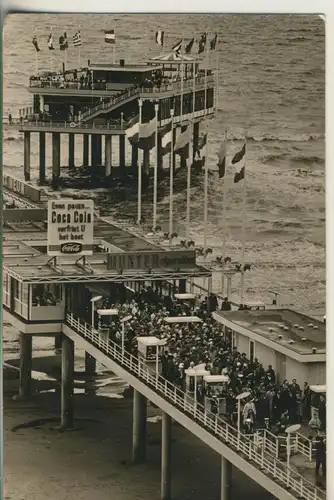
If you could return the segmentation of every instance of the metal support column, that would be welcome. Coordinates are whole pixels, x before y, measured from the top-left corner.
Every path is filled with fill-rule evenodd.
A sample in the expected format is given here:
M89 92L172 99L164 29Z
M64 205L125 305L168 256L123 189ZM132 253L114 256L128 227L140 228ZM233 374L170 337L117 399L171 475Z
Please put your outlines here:
M52 186L53 188L57 188L59 183L60 173L60 133L58 132L53 132L52 135Z
M75 166L75 134L70 133L69 136L69 152L68 165L70 169L73 169Z
M179 282L179 293L186 293L186 279L180 279Z
M161 458L161 500L171 500L171 467L172 463L171 458L171 444L172 440L171 438L172 426L171 417L165 413L162 413L162 435Z
M83 137L83 166L88 166L89 164L89 136L88 134L84 134Z
M132 146L131 155L131 167L135 169L137 172L138 166L138 149L137 145L133 144Z
M150 153L149 149L144 149L143 152L143 170L144 174L148 176L149 175L150 159Z
M31 136L30 132L24 132L24 175L25 181L30 181L30 162L31 144L30 142Z
M74 342L65 335L62 335L62 352L61 375L61 429L64 430L73 427L74 421L74 346Z
M20 368L19 391L19 398L25 398L30 396L31 390L31 382L32 360L32 336L24 333L19 333L20 349Z
M145 397L137 391L134 389L133 404L133 463L141 463L145 462L146 458L146 428L147 406L147 401Z
M102 135L96 135L96 156L97 164L98 166L102 165Z
M107 177L111 175L111 165L112 143L112 136L110 135L106 135L105 138L105 176Z
M46 160L45 156L46 152L46 137L45 132L40 132L39 135L39 184L42 185L45 183L46 177Z
M232 464L226 458L222 456L221 459L221 500L231 500L232 496L231 494L232 478Z
M125 159L125 135L120 135L119 138L119 161L120 165L119 166L122 172L123 171L124 171L126 166Z

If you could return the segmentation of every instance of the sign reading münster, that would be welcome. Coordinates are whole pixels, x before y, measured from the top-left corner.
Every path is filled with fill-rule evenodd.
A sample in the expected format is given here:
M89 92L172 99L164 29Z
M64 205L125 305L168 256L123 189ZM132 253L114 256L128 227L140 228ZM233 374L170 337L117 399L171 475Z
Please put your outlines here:
M190 250L188 251L177 250L173 251L149 252L125 253L107 253L107 269L122 269L124 270L135 269L187 269L196 267L196 261L195 252Z
M48 243L47 252L49 256L74 255L80 256L87 255L92 255L93 251L94 201L92 200L84 200L63 199L59 200L50 200L48 203Z

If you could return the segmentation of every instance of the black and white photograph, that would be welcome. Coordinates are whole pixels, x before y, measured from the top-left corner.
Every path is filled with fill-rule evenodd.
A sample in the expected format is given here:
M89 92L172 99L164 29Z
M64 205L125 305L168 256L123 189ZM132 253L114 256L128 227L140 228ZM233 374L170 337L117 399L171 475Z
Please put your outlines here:
M326 25L324 16L313 14L176 14L23 13L8 13L3 28L2 211L3 491L3 500L246 500L326 500L326 453L326 266L325 127Z

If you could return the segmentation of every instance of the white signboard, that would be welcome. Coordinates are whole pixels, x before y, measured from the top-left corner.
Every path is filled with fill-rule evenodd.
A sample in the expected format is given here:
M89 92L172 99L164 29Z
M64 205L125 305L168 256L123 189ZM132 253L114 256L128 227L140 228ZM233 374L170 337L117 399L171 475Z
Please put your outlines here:
M94 200L83 200L61 199L59 200L52 200L48 201L48 247L47 252L49 256L74 255L80 256L83 255L92 255L93 251L93 235L94 213Z

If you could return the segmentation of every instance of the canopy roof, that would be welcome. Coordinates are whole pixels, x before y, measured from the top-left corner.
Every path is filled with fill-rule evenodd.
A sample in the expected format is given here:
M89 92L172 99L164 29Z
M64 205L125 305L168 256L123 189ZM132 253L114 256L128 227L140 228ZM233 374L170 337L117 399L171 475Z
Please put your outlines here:
M191 62L195 62L194 58L188 55L183 54L183 56L180 54L176 52L172 51L172 52L165 54L160 55L149 59L149 61L153 61L157 63L164 63L169 62L179 64L181 64L183 60L184 63Z

